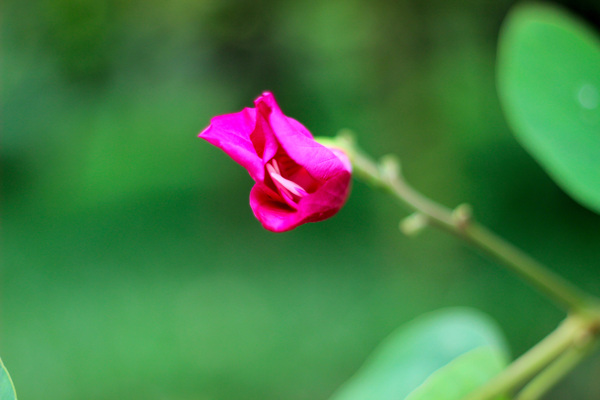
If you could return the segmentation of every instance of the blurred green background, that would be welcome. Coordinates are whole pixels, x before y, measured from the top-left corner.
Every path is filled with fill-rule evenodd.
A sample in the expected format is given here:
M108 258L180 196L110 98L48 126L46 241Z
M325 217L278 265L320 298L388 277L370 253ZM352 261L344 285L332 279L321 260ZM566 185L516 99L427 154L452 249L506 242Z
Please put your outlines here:
M375 156L393 152L401 157L406 176L421 191L450 206L469 201L482 221L588 291L600 295L600 216L584 209L564 194L517 144L504 121L495 91L495 52L499 27L513 1L389 1L377 0L287 1L179 0L169 1L7 0L2 4L2 147L2 241L0 354L11 373L21 399L232 399L293 400L324 399L353 374L373 348L396 327L423 312L447 306L464 305L484 310L501 324L516 356L554 328L564 314L505 270L442 232L428 231L413 239L402 236L396 224L406 214L388 197L357 182L345 208L333 219L278 235L263 230L250 211L247 200L252 181L244 171L220 151L196 137L214 115L239 111L264 90L273 91L285 113L303 122L316 135L334 135L341 127L355 130L360 144ZM600 399L600 356L581 365L549 398ZM600 6L595 0L561 3L599 27Z

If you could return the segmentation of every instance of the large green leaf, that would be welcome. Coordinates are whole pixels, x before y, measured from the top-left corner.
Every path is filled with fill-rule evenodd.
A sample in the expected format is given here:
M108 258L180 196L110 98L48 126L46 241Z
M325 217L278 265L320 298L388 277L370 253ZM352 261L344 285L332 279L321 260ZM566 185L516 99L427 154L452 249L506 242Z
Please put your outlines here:
M383 342L361 369L344 385L335 393L331 400L396 400L403 399L415 389L424 383L429 376L458 357L472 350L484 346L506 355L506 346L502 335L494 322L482 313L468 309L447 309L424 315L402 327Z
M16 395L14 387L11 379L9 374L0 358L0 400L16 400Z
M478 348L458 357L447 365L434 373L419 387L406 398L406 400L460 400L477 388L484 384L504 369L508 362L505 352L497 348L485 346Z
M499 96L507 118L520 142L562 188L580 203L595 211L600 213L600 39L580 21L557 8L547 5L518 5L508 16L500 35L497 71Z

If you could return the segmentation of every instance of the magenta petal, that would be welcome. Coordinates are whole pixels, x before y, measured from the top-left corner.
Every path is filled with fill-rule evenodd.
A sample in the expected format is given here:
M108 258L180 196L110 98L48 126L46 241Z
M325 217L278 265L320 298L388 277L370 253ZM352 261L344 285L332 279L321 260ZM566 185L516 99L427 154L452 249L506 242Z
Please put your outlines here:
M267 92L258 98L255 102L258 112L269 121L269 125L278 142L288 155L307 170L315 179L322 180L329 178L345 168L332 151L314 140L312 136L303 126L299 128L300 123L285 116L280 109L275 100L272 94Z
M258 183L252 188L250 196L250 205L256 217L266 229L275 232L282 232L291 230L304 223L321 221L335 215L341 208L349 195L351 176L350 172L346 171L329 180L315 192L305 197L299 202L297 211L281 202L273 200Z
M302 199L299 203L299 210L303 215L303 221L308 222L317 222L329 218L338 212L345 202L349 194L350 188L351 175L348 170L337 175L326 182L314 193Z
M350 173L351 173L352 169L352 165L347 155L340 149L334 148L329 149L334 153L334 154L342 163L344 169Z
M292 118L288 117L286 117L287 121L294 130L312 140L314 138L313 137L306 127L296 120Z
M267 115L264 113L257 112L256 117L256 125L254 130L251 134L250 137L256 149L258 154L262 159L263 164L265 164L271 160L276 154L280 147L280 145L274 132Z
M250 195L250 206L255 216L262 224L265 229L275 232L281 232L288 231L295 228L302 223L301 215L298 211L291 208L285 204L274 200L264 190L258 183L252 189Z
M250 135L254 130L256 123L256 110L251 108L246 108L240 112L218 116L212 119L210 125L203 131L199 135L199 137L220 148L235 161L247 170L253 179L262 181L264 178L264 170L262 160L257 154L254 145L250 139Z

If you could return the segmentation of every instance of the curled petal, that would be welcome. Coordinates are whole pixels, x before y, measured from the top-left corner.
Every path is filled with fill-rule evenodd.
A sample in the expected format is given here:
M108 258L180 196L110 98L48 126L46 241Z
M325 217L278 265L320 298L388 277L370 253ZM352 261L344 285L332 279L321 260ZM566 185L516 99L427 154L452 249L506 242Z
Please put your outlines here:
M220 148L234 160L248 171L251 177L255 180L262 180L264 177L264 170L262 160L257 154L253 144L250 138L250 134L254 130L256 123L256 110L252 108L246 108L240 112L213 117L210 125L198 135L199 137Z
M267 121L273 135L281 147L286 153L290 157L298 164L304 166L311 176L319 180L327 179L337 173L340 168L340 161L331 150L315 141L308 131L296 121L285 116L277 104L272 94L268 92L258 98L255 102L258 112L258 120L262 117Z
M293 229L301 224L299 220L301 216L296 210L280 202L275 200L270 196L267 193L261 185L257 184L251 189L250 196L250 206L255 216L262 224L265 229L275 232L283 232Z

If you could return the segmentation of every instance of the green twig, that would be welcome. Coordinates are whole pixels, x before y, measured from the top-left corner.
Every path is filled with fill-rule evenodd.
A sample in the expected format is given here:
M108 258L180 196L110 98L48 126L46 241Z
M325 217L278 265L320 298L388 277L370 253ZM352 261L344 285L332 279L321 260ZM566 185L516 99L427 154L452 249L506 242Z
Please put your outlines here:
M587 356L590 354L594 344L591 340L587 340L587 343L583 344L576 343L566 351L544 370L540 373L519 392L515 399L518 400L538 400L545 394L558 382Z
M538 373L568 349L572 347L576 340L581 328L581 321L577 318L573 317L569 317L555 330L532 348L512 363L496 377L486 384L468 396L466 400L490 400L496 398L496 396L509 394L521 386Z
M417 212L420 216L417 222L436 226L464 239L501 261L512 270L568 311L588 309L593 302L591 297L522 251L473 220L469 207L465 204L452 210L433 201L412 188L402 177L399 163L395 158L387 156L378 164L362 152L348 135L341 135L333 140L323 141L326 145L339 147L346 152L351 160L356 175L369 183L390 193L405 206ZM401 226L404 231L411 232L415 221L408 220Z
M349 157L352 163L355 175L372 185L390 193L405 206L416 212L401 222L400 229L407 234L415 234L428 225L436 226L465 240L501 262L570 313L569 317L553 332L507 367L502 373L469 396L468 400L485 400L513 392L531 380L530 384L521 394L520 400L535 400L580 361L589 350L600 338L600 301L584 292L487 228L473 220L470 206L462 205L453 210L443 206L424 196L406 183L401 174L399 162L393 157L387 156L377 163L367 156L355 145L352 136L341 134L334 139L319 140L325 145L342 149ZM578 342L585 336L590 344L583 350Z

